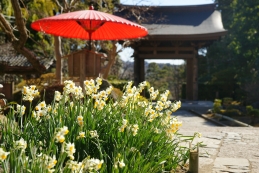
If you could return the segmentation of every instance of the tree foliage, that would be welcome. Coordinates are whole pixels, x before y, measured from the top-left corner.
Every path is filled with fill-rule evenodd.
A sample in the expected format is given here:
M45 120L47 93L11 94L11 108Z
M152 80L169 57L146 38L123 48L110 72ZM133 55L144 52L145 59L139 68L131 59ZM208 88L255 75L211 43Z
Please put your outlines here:
M246 85L254 83L255 84L259 82L259 39L258 35L259 27L258 23L259 19L259 1L231 0L215 0L218 4L217 8L221 11L224 28L228 30L228 34L220 41L215 43L209 48L205 59L201 60L200 64L201 63L206 64L206 71L203 71L200 75L200 80L204 82L208 82L212 84L216 84L225 83L225 88L229 93L230 97L237 87L229 87L229 85L234 86L239 86L238 89L246 90ZM245 92L251 92L250 90ZM244 95L240 97L241 99Z

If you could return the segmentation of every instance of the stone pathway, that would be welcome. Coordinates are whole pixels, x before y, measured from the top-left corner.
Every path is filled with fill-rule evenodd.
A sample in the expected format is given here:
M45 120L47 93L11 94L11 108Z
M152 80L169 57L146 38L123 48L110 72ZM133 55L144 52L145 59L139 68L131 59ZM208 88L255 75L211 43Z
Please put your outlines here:
M193 143L201 142L206 146L200 147L199 158L199 173L259 173L259 128L243 127L222 127L207 121L207 120L194 114L190 112L185 109L181 109L176 112L172 115L179 117L177 118L184 123L179 132L184 135L192 135L196 132L202 133L202 137L195 140Z

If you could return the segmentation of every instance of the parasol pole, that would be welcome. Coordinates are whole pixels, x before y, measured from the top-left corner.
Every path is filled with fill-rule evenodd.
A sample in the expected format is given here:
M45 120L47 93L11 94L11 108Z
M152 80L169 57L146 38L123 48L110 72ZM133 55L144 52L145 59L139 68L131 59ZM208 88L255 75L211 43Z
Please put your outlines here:
M93 30L92 32L92 28L91 24L92 26L92 21L90 19L90 24L89 37L89 51L91 51L91 44L92 34ZM93 8L89 10L91 10L94 8L92 7Z
M85 67L86 63L86 59L87 57L85 56L90 56L91 50L91 45L92 31L87 32L89 33L89 51L86 51L86 53L84 57L82 53L80 59L80 85L82 88L84 93L85 90L84 85L84 84L86 73L85 75L86 71ZM91 23L90 21L90 25L91 27Z
M92 32L90 30L89 35L89 51L91 51L91 44Z
M86 72L85 67L86 60L85 62L86 57L84 57L88 55L80 54L80 77L79 75L80 82L80 86L81 86L84 93L85 89L84 85L85 75L85 70ZM87 54L87 51L86 52Z

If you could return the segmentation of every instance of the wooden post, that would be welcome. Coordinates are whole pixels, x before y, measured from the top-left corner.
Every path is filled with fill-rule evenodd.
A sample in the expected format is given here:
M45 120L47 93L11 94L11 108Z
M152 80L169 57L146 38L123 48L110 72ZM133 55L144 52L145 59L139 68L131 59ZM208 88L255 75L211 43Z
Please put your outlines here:
M188 59L186 60L187 62L186 69L187 73L186 76L187 74L186 87L186 98L187 100L191 100L195 99L193 97L193 59Z
M80 81L80 85L82 88L84 92L84 87L85 73L85 66L86 66L85 62L86 56L89 56L89 53L85 53L87 54L80 54L80 77L79 75Z
M137 86L137 85L145 80L144 64L144 59L142 58L138 58L137 56L135 57L134 58L134 85Z
M191 144L190 142L190 148L189 163L189 171L187 172L192 173L198 173L199 171L199 145L197 145L197 148L192 149Z
M140 76L139 78L140 74L140 69L139 58L136 52L136 51L135 49L134 62L134 84L137 85L139 84L140 78L139 80Z
M12 100L13 98L14 83L15 82L11 82L7 83L3 83L3 87L1 93L3 93L4 94L6 99L8 100Z
M194 51L193 60L193 100L198 100L198 51L196 50Z

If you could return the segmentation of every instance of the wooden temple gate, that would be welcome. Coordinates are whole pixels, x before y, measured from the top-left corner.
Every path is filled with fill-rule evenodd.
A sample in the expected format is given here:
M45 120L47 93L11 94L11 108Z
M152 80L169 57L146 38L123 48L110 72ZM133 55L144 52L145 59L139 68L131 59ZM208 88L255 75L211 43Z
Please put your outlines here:
M152 16L149 21L149 16L145 16L148 20L147 20L141 24L147 28L149 32L148 38L133 43L134 55L134 81L136 85L145 80L145 74L144 63L145 59L183 59L187 61L186 92L186 100L198 100L198 50L201 48L207 47L217 40L218 40L227 33L223 26L220 12L215 9L217 4L209 4L205 5L183 6L162 6L150 7L150 11L152 12L146 13ZM137 7L133 6L123 5L124 11L121 15L129 14L130 9ZM128 19L134 21L131 16ZM138 7L142 9L147 7Z

